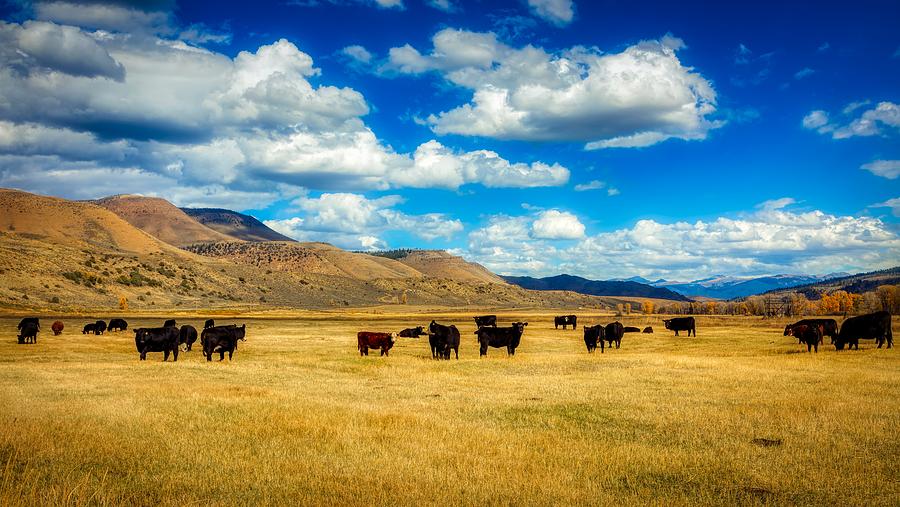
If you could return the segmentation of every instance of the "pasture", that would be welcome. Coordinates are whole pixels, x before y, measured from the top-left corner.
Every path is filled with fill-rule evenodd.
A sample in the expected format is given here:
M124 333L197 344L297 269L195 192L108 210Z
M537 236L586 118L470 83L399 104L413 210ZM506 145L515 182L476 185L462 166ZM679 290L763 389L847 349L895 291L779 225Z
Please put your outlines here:
M805 352L794 338L781 336L786 320L764 321L758 318L698 317L698 338L674 337L656 316L618 318L624 325L653 326L655 334L625 334L621 349L588 355L582 337L582 325L617 320L578 313L578 331L553 330L552 312L499 314L500 326L519 319L530 322L514 359L498 348L479 359L471 313L440 316L438 322L461 327L460 361L432 361L427 338L400 338L388 357L360 357L356 349L356 331L393 331L430 322L432 315L349 313L304 315L294 318L216 319L218 323L247 323L247 341L240 343L233 362L206 362L198 348L164 364L158 352L139 362L132 331L97 336L80 334L86 318L62 318L67 330L56 338L49 332L53 317L43 317L37 345L18 345L14 334L18 318L0 318L0 504L147 505L230 504L410 505L713 504L897 505L900 500L900 349L875 349L872 341L863 341L859 351L837 351L826 342L817 355ZM128 317L129 328L162 325L162 318ZM201 329L205 315L177 319Z

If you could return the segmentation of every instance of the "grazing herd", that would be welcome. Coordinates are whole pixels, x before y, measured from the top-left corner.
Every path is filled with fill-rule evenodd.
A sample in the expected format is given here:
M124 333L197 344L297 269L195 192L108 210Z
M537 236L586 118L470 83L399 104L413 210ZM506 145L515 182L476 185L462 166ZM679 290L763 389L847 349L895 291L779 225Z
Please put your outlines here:
M846 319L840 327L835 319L804 319L786 326L783 335L797 338L800 344L805 344L808 352L817 351L827 335L837 350L858 349L860 340L874 339L878 348L893 348L893 341L890 312L882 311ZM399 337L414 338L427 335L433 359L449 360L452 356L459 360L461 334L456 325L441 325L433 320L428 326L420 326L404 329L398 333L360 331L357 335L357 347L361 356L367 356L370 349L380 350L380 356L387 356ZM171 355L176 362L180 351L189 352L198 339L198 330L189 324L178 327L174 318L165 321L162 327L133 329L135 344L140 360L145 360L149 352L161 352L165 362ZM498 327L496 315L474 316L480 356L486 356L489 348L505 348L508 356L515 356L528 322L514 322L507 327ZM240 341L246 341L246 326L226 325L216 326L213 319L208 319L199 335L203 355L209 362L216 353L222 362L226 353L231 361ZM617 321L604 325L583 326L584 342L588 352L593 353L599 345L602 354L606 348L620 348L624 333L636 333L653 334L653 327L626 327ZM128 324L124 319L116 318L109 321L98 320L84 325L82 334L102 335L106 332L120 332L128 329ZM18 325L18 344L36 344L41 325L37 317L22 318ZM695 317L663 319L664 327L679 336L679 331L687 331L688 336L697 337ZM577 328L577 315L554 316L554 329ZM55 321L51 328L55 335L60 335L64 329L62 321Z

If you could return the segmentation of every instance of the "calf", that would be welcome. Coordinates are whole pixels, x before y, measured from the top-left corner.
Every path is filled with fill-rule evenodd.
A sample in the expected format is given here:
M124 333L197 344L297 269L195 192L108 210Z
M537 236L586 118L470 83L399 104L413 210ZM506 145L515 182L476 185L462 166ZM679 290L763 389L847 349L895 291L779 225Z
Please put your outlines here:
M398 336L401 337L418 338L419 336L427 334L425 331L423 326L417 326L419 327L405 329L399 332Z
M107 328L108 332L118 331L122 331L127 330L128 324L124 319L120 319L111 319Z
M485 356L489 346L494 348L507 347L508 356L514 355L516 349L519 345L527 322L516 322L510 327L499 328L487 327L479 328L475 333L478 337L480 345L480 356Z
M107 330L107 326L104 320L99 320L97 322L96 320L94 331L95 335L101 335Z
M682 318L665 319L663 320L665 328L671 330L675 331L675 336L678 336L679 331L688 331L688 337L693 332L694 337L696 337L696 326L694 317L680 317Z
M837 322L833 319L804 319L792 324L788 324L785 329L784 336L789 336L788 329L794 326L805 325L814 325L819 326L823 337L828 335L831 339L831 343L834 343L835 338L838 336L838 327Z
M623 332L626 333L639 333L641 332L640 328L636 327L624 327Z
M620 322L616 321L607 325L605 328L605 339L608 343L611 349L613 342L615 342L616 349L620 348L621 340L624 334L624 326Z
M822 325L808 325L803 324L791 326L786 331L788 336L793 336L797 337L800 343L805 343L807 346L807 351L810 352L814 347L816 354L817 352L819 343L822 341Z
M454 349L456 359L458 359L458 351L461 339L458 329L455 325L446 326L438 324L433 320L429 326L429 341L434 359L450 359L450 350Z
M36 344L37 340L37 335L39 331L39 324L32 321L30 321L20 325L18 339L18 343L21 344L31 343Z
M83 328L83 334L95 334L96 323L88 323L90 324L86 324Z
M64 329L64 325L63 322L59 321L55 321L52 325L51 329L56 337L57 336L61 334Z
M358 349L361 355L368 356L368 349L381 349L381 356L389 356L389 351L393 346L396 340L396 333L369 332L361 330L358 334Z
M207 359L207 361L211 361L212 354L218 352L220 355L220 361L224 360L224 355L226 351L231 362L238 341L245 341L246 329L245 324L240 327L234 325L224 326L216 326L209 328L203 330L201 334L201 343L204 355Z
M497 327L497 319L496 315L486 315L484 316L478 316L474 317L475 322L477 327L490 326Z
M137 350L140 354L140 360L146 360L146 356L148 352L164 352L164 361L167 361L170 353L173 355L173 361L177 361L178 353L178 330L173 327L163 327L161 328L142 328L134 329L135 337L135 342Z
M209 319L205 321L204 325L204 329L207 329L215 326L215 324L214 319Z
M185 351L191 351L192 344L196 342L198 338L198 334L197 329L190 325L182 325L179 331L179 343Z
M565 315L563 316L558 316L554 317L554 325L556 330L561 325L565 331L568 325L572 325L573 330L577 328L577 315Z
M593 353L599 343L602 354L604 350L605 327L601 324L597 325L588 327L589 326L583 326L584 338L585 344L589 353Z
M653 333L653 328L650 326L648 326L643 329L642 333L651 334Z
M879 349L887 342L887 348L893 347L891 316L887 310L849 318L842 323L838 337L833 341L837 350L841 350L845 347L858 349L858 343L860 339L875 339Z

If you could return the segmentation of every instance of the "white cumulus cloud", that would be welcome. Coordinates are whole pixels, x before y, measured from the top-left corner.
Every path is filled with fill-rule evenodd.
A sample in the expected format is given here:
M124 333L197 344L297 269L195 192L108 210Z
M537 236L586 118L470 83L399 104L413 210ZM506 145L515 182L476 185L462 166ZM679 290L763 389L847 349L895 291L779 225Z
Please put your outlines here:
M548 210L540 213L538 217L532 224L532 233L533 237L541 239L578 239L584 237L585 227L574 214L567 212L555 210Z
M892 180L900 177L900 160L875 160L875 161L862 165L861 168L879 176Z
M821 134L830 133L833 139L843 139L861 136L870 136L892 134L896 134L896 129L900 128L900 105L887 101L878 103L874 108L865 110L856 118L849 121L838 121L830 118L827 112L820 110L813 111L805 116L802 123L805 128L815 130ZM850 103L842 112L844 116L850 115L869 103L867 101Z
M574 6L572 0L528 0L528 4L532 12L537 16L557 26L564 26L570 24L574 17Z

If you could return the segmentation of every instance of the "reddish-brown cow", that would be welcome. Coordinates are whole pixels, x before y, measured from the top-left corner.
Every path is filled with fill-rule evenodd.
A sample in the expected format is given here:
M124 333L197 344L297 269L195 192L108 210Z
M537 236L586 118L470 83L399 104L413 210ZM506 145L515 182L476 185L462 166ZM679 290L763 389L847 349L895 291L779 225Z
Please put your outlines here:
M64 326L63 322L59 321L55 321L52 325L51 329L53 330L54 335L60 335L64 328Z
M369 332L362 331L358 333L358 349L361 355L368 355L368 349L381 349L381 356L387 356L389 351L393 346L396 340L396 333Z

